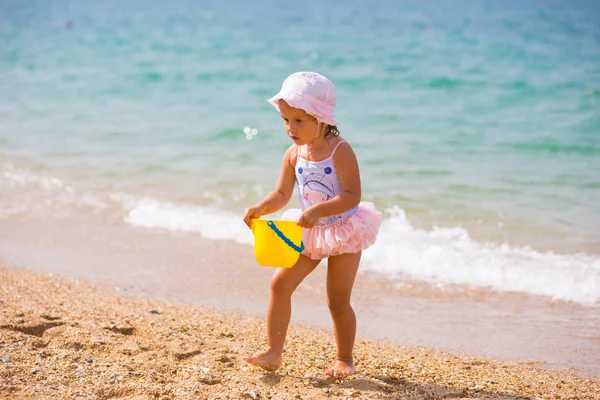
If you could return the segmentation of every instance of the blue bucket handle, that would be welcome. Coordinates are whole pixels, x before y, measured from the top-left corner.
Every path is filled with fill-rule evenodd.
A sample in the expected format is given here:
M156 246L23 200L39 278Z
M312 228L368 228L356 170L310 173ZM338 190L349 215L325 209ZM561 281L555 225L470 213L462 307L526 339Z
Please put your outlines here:
M301 253L305 248L303 241L301 241L300 246L295 245L290 239L286 237L284 233L280 231L272 220L268 220L267 224L286 244L299 253Z

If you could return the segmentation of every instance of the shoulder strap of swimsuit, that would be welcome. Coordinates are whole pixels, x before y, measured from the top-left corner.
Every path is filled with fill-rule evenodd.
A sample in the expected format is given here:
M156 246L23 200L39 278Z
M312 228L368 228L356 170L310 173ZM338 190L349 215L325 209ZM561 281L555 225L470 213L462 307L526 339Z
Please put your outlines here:
M345 140L341 140L334 148L332 152L330 157L331 157L332 160L338 148L341 144L346 142Z

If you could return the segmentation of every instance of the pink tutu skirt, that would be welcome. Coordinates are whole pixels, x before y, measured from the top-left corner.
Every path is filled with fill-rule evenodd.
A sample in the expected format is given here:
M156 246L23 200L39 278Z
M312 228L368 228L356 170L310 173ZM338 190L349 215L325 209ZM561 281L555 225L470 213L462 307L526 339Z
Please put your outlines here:
M361 202L356 212L348 217L327 225L318 225L310 229L303 229L303 240L305 248L302 254L312 259L316 260L347 253L357 253L371 246L375 241L381 225L383 214L376 209L373 203L367 202Z

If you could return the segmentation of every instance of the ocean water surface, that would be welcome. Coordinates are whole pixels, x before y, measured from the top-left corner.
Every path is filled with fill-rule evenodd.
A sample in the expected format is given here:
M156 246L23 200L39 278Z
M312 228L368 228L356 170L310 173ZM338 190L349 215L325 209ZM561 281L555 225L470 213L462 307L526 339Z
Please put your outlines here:
M277 112L266 102L289 73L314 69L328 76L337 87L339 129L354 148L360 163L364 200L373 202L386 214L379 242L365 253L362 268L401 282L420 281L442 288L456 285L498 291L516 291L596 307L600 301L600 50L600 4L592 1L504 1L363 2L309 1L292 5L269 0L262 2L94 2L90 1L2 2L0 9L0 215L18 218L34 215L68 215L105 214L135 226L189 232L212 240L227 239L251 245L252 237L241 221L242 210L262 198L276 182L281 156L290 143Z

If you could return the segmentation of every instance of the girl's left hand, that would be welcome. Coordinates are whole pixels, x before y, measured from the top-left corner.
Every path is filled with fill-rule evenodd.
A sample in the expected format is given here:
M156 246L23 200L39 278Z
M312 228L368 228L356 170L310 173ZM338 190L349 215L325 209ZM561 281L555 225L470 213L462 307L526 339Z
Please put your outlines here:
M316 209L311 207L305 210L300 217L297 223L301 227L309 229L314 227L320 218L320 214Z

